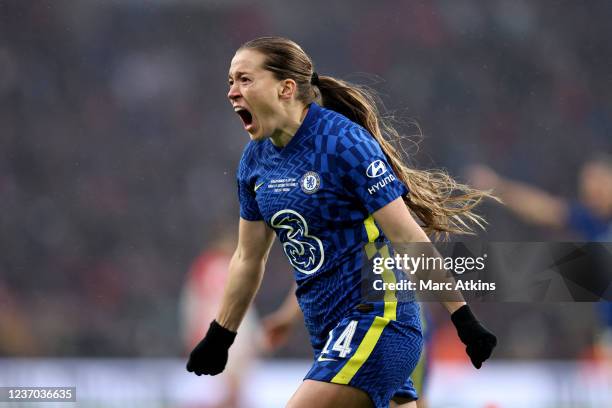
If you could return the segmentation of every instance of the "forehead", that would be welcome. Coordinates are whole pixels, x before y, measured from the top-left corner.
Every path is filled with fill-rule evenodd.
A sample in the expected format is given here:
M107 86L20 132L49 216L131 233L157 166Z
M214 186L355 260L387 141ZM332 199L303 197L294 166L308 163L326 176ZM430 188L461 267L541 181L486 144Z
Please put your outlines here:
M265 57L263 54L257 51L245 49L246 50L240 50L236 53L232 59L228 75L233 76L239 73L250 73L259 71L263 71L263 65Z

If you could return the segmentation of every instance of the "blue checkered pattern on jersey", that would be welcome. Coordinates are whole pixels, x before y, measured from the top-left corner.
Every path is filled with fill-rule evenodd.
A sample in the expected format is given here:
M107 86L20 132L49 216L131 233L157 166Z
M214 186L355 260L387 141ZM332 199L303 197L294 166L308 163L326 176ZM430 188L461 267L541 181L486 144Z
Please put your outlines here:
M322 347L326 334L351 308L360 303L360 274L363 243L369 242L363 222L371 213L408 192L407 188L396 178L379 144L365 129L339 114L312 103L302 124L286 147L276 148L269 139L249 142L243 153L237 175L241 217L247 220L263 220L274 229L293 268L298 287L296 294L304 315L313 346ZM315 173L319 183L313 192L314 180L311 176L307 184L302 180L306 173ZM378 239L382 242L385 238L382 233Z

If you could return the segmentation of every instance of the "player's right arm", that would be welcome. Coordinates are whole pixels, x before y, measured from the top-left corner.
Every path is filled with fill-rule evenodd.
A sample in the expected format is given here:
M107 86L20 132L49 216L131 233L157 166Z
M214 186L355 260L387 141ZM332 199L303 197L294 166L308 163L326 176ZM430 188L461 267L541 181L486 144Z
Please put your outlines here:
M483 165L473 165L468 170L468 177L470 184L479 189L489 189L499 196L509 209L527 222L548 227L562 228L566 225L569 214L569 204L563 199L552 195L547 192L527 184L507 179L499 175L490 168Z
M228 279L222 300L220 309L217 315L217 322L223 327L231 331L237 330L260 285L268 255L274 238L274 232L262 221L248 221L240 218L238 244L230 262Z
M187 370L198 375L204 374L215 375L222 372L227 362L228 351L235 338L237 330L261 283L265 266L274 235L273 231L262 221L249 221L240 218L238 244L230 263L228 280L224 292L220 309L215 320L211 324L206 336L198 344L191 353L187 365Z

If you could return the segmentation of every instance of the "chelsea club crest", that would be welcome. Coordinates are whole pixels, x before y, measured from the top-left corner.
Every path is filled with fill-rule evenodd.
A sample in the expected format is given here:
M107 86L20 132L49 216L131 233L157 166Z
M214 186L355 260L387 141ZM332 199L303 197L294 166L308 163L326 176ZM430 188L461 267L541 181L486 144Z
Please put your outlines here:
M319 190L321 182L320 181L320 177L317 172L309 171L304 174L300 180L300 185L303 192L307 194L312 194Z

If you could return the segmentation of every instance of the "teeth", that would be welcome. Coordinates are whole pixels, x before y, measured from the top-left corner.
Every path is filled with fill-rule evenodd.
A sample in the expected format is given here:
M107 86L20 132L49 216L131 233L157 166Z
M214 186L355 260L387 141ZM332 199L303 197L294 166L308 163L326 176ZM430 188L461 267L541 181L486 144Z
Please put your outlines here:
M246 110L245 108L241 107L236 107L235 106L234 111L237 112L241 111Z

